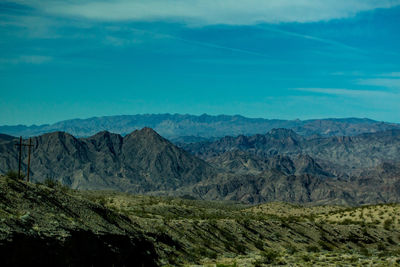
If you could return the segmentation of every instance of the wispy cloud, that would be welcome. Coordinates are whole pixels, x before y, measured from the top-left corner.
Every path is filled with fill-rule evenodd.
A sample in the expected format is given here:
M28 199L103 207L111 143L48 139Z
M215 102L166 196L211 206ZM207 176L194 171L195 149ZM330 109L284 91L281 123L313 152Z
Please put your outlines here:
M54 58L48 56L34 55L23 55L13 58L0 58L0 63L3 64L41 64L49 62Z
M209 48L213 49L222 50L259 57L270 58L268 54L261 53L247 49L238 48L229 46L221 45L210 42L191 40L179 37L171 34L163 33L152 31L133 28L130 28L130 31L136 34L146 35L147 38L158 39L168 39L177 41L188 44L194 46ZM118 46L130 45L140 43L139 39L136 41L131 41L132 39L115 38L108 35L107 39L112 38L109 40L105 40L110 44Z
M337 47L350 50L359 52L363 52L364 51L360 49L343 43L328 39L318 37L289 31L271 27L269 26L259 26L258 29L266 30L269 31L274 32L285 35L308 40L326 44Z
M315 93L329 95L343 96L350 97L365 97L369 98L380 97L387 97L400 96L400 94L395 94L397 93L383 91L373 90L354 90L350 89L334 88L294 88L294 90L305 92Z
M376 78L372 79L361 79L356 82L361 85L376 86L389 88L394 89L399 89L400 91L400 78ZM392 77L396 77L398 76L394 76Z
M245 1L229 0L163 0L129 1L125 0L103 1L77 1L73 0L67 1L27 1L19 0L22 4L27 4L51 14L79 17L90 19L106 21L144 21L163 20L183 22L187 24L198 25L226 24L233 25L252 25L260 23L305 22L325 21L351 17L360 12L381 8L389 8L400 4L400 0L296 0L249 0Z
M378 76L383 77L396 77L400 78L400 72L392 72L388 73L383 73L378 75Z

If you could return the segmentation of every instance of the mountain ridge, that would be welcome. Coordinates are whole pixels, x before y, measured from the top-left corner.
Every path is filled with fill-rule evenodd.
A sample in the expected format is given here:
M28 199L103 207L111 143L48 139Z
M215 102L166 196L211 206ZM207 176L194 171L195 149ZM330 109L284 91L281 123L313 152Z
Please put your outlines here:
M6 125L0 126L0 133L16 136L22 136L27 137L40 135L48 132L61 131L68 132L77 137L89 137L101 131L105 130L123 135L128 134L135 130L145 127L149 127L155 130L162 136L176 142L189 142L199 140L203 138L219 138L225 136L252 135L267 132L275 128L289 128L294 130L298 134L306 136L316 135L327 136L352 136L368 132L375 132L392 129L400 129L400 124L376 121L365 118L335 118L304 120L286 120L254 118L249 118L239 115L219 115L215 116L204 114L199 116L186 114L167 114L147 114L94 117L86 119L74 119L57 122L53 124L36 125L28 126L23 125L9 126Z
M356 204L395 202L400 200L400 186L398 165L400 167L400 130L363 134L351 137L304 137L289 129L274 129L267 133L251 136L225 137L213 142L204 142L189 144L179 147L164 138L151 128L146 127L140 130L136 130L125 136L104 131L87 138L77 138L70 134L63 132L49 133L32 138L33 144L31 167L31 179L35 182L42 182L46 179L56 180L75 189L112 190L140 194L179 196L187 195L201 199L240 201L248 203L257 203L276 200L289 202L312 203ZM0 142L0 173L18 169L18 150L14 147L17 138L10 141ZM26 169L27 152L23 150L23 173Z
M119 135L103 131L89 138L77 138L65 132L54 132L32 138L33 149L31 163L31 176L33 180L42 181L47 178L55 179L74 188L85 189L114 189L122 191L139 192L145 192L151 190L171 190L200 180L213 173L213 168L206 163L174 145L149 128L143 128L123 137ZM11 141L7 143L0 143L0 168L3 172L18 169L18 153L13 147L14 143ZM25 150L22 155L23 161L23 168L26 169L27 154Z

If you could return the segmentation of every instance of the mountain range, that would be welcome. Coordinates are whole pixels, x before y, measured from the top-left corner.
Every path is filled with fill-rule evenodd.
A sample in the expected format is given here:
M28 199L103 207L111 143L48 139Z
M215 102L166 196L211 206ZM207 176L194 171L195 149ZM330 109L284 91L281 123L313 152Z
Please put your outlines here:
M179 147L161 136L151 128L145 128L131 132L124 136L104 131L87 138L77 138L70 134L63 132L49 133L32 138L33 146L31 165L31 176L33 181L42 182L46 179L56 180L76 189L114 190L126 192L157 195L188 196L200 199L238 201L248 203L259 203L279 200L288 202L322 204L358 204L396 202L400 201L400 130L390 130L374 133L366 133L354 136L302 136L289 129L273 129L265 134L259 134L251 136L224 137L215 141L206 141L188 144L183 144ZM18 152L14 145L17 140L11 136L0 135L0 173L18 169ZM26 170L27 154L25 150L23 154L23 170Z
M187 143L220 138L226 136L251 135L268 132L274 128L281 128L292 129L297 133L304 136L320 135L321 136L352 136L364 133L371 133L393 129L400 129L400 124L380 122L369 119L352 118L336 119L292 120L285 120L253 118L247 118L239 115L231 116L225 115L213 116L205 114L200 116L175 114L145 114L141 115L124 115L116 116L96 117L85 119L75 119L62 121L52 124L25 126L26 125L8 126L0 126L0 133L16 136L30 137L57 131L67 132L77 137L88 137L105 130L125 136L135 130L145 127L149 127L155 130L162 136L176 143Z
M173 190L179 187L195 183L212 175L215 171L210 165L202 160L175 146L167 140L163 138L150 128L144 128L123 136L103 131L88 138L77 138L65 132L55 132L32 138L33 150L31 163L32 179L43 182L45 178L55 179L74 188L81 189L112 189L140 193L161 190ZM11 169L18 170L18 155L12 140L7 142L0 142L0 170L5 171ZM25 167L27 163L27 154L25 150L23 156Z

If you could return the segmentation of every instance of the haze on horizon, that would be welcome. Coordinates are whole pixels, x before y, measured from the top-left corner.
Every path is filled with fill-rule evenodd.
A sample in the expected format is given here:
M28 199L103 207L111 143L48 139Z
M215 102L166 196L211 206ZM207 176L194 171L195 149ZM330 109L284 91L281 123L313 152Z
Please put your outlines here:
M234 0L167 0L130 1L122 0L107 1L93 0L41 1L7 0L0 3L0 86L0 125L33 124L46 124L68 119L110 115L154 113L223 114L272 119L307 119L335 117L358 117L400 123L400 0L295 0L250 0L242 3Z

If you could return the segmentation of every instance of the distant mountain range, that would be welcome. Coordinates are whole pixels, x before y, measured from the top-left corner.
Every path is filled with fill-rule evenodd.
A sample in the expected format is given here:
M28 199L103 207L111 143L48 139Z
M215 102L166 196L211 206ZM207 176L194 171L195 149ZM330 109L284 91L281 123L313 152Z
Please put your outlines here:
M43 181L47 178L59 181L77 189L108 189L134 193L181 196L186 195L201 199L242 201L248 203L257 203L271 201L282 201L302 203L358 204L396 202L400 201L400 130L391 130L354 136L329 137L313 136L304 137L289 129L273 129L267 133L250 136L226 137L213 141L206 141L189 144L182 144L178 147L148 127L123 136L103 131L86 138L77 138L65 132L56 132L37 136L32 139L34 145L31 165L32 179L37 182ZM0 135L0 172L18 169L18 152L14 145L17 139L6 135ZM23 170L26 170L27 154L24 150L23 159Z
M145 127L150 127L166 138L176 143L186 143L202 141L209 139L216 140L214 139L226 136L251 135L265 133L274 128L281 128L292 129L297 133L304 136L320 135L321 136L352 136L364 133L371 133L393 129L400 129L400 124L381 122L368 119L351 118L337 119L297 120L284 120L253 118L247 118L239 115L231 116L226 115L212 116L204 114L200 116L173 114L145 114L143 115L124 115L118 116L96 117L85 119L77 119L62 121L51 125L29 126L22 125L12 126L0 126L0 133L16 136L30 137L57 131L67 132L77 137L89 137L101 131L107 131L119 134L123 136L128 134L135 130Z

